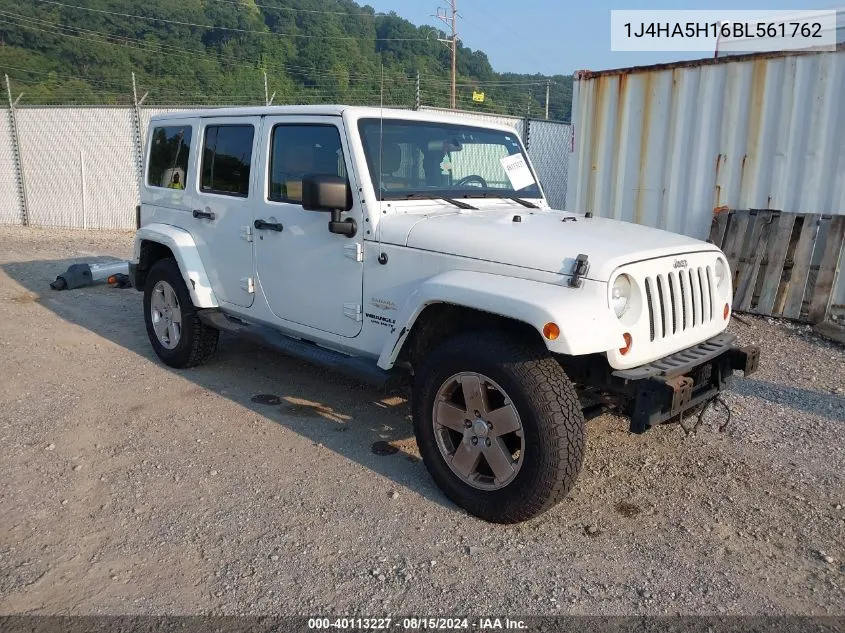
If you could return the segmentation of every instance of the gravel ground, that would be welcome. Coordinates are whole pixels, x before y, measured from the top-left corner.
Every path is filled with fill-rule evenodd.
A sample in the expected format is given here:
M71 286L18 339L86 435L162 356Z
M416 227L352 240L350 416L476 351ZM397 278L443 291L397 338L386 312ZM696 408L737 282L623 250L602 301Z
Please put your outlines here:
M622 419L607 415L590 422L585 466L570 498L532 522L508 527L485 524L455 507L435 488L416 452L404 400L226 336L214 361L198 369L172 372L155 359L144 330L140 293L101 286L57 293L47 286L70 262L129 256L132 234L0 228L0 613L73 614L192 614L196 613L453 615L460 614L845 614L845 349L790 323L746 316L730 325L741 341L765 346L760 371L726 396L734 417L723 433L716 414L708 414L698 434L686 436L677 424L630 436ZM393 455L374 454L372 445L387 440L400 449ZM261 394L279 396L276 405L253 401Z

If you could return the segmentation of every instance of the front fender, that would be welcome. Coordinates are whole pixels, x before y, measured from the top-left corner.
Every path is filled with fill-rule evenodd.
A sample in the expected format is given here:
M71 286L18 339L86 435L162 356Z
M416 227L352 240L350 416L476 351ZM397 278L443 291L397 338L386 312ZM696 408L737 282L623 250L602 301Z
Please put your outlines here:
M142 241L149 241L161 244L169 248L173 254L178 264L195 307L202 308L218 307L218 302L199 254L195 241L189 232L171 225L160 223L153 223L144 226L136 231L134 242L134 253L132 263L137 265L140 261Z
M555 322L560 328L560 335L554 342L543 338L548 349L554 353L577 355L607 351L625 345L620 328L607 304L606 285L586 279L580 288L576 288L472 271L450 271L425 280L410 296L397 316L395 330L385 343L378 360L378 366L386 370L393 366L417 318L427 306L436 303L443 303L480 310L526 323L542 334L543 325L549 322Z

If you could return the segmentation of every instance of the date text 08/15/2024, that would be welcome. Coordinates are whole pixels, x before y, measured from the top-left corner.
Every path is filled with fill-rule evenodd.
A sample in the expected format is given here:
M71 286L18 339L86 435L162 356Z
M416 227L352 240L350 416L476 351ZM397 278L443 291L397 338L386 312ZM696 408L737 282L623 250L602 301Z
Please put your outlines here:
M312 630L387 630L393 628L399 628L407 630L524 630L528 627L523 620L516 620L508 618L480 618L476 621L464 618L413 617L399 618L382 617L378 618L346 617L331 618L326 617L308 618L308 628Z

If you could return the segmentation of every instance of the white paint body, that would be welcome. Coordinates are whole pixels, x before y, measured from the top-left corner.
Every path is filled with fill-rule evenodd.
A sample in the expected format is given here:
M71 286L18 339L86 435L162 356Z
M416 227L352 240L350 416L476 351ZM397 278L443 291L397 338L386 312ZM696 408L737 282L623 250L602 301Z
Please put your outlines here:
M640 366L708 339L728 327L722 307L731 300L730 274L720 287L706 281L722 252L709 243L644 226L549 209L544 197L531 200L540 207L532 210L508 199L472 199L478 210L463 210L441 200L379 202L369 175L357 124L360 117L466 123L449 115L339 106L245 108L173 113L154 117L149 127L192 124L191 168L183 192L141 185L142 227L136 235L134 263L138 263L143 240L159 242L174 252L196 306L211 308L344 353L372 358L383 370L392 367L417 317L432 303L449 303L524 321L540 333L547 322L557 323L561 335L554 340L543 339L550 352L573 355L603 354L616 369ZM328 214L303 210L301 206L266 199L271 126L280 121L329 123L339 128L354 204L344 215L356 220L359 232L352 238L327 232ZM204 125L226 119L227 124L248 121L256 124L249 197L231 198L199 192L198 177ZM692 287L686 305L683 291L668 297L671 274L701 267L705 272L696 305ZM634 288L627 312L617 319L610 296L613 281L624 271L632 278ZM685 305L708 310L707 319L685 329L677 326ZM586 253L590 265L580 287L568 287L576 256ZM663 277L666 297L646 299L645 279ZM248 230L256 218L285 225L282 232ZM213 221L193 218L193 209L215 212ZM631 335L634 343L624 356L625 332ZM659 336L651 336L654 320L660 321ZM514 132L510 127L492 125L486 127Z

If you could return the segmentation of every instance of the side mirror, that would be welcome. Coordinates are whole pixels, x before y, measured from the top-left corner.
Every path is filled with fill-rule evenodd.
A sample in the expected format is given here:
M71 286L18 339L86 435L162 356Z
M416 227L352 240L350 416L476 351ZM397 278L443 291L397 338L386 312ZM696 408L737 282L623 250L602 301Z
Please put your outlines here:
M351 190L348 182L345 178L329 175L309 174L304 177L302 183L302 205L304 210L324 212L331 212L332 216L328 224L329 232L353 237L357 232L357 223L351 217L341 221L341 213L352 208L352 199Z
M302 182L302 205L305 210L326 212L336 210L345 211L351 209L351 193L349 185L345 178L331 175L306 174Z

